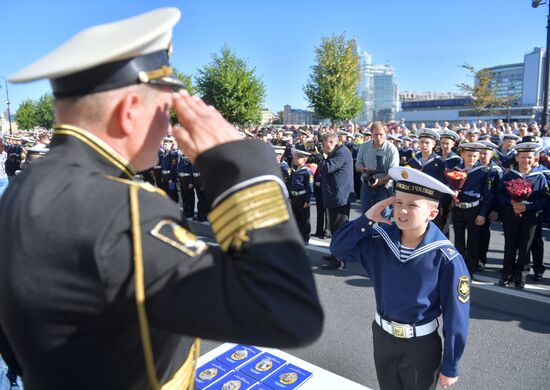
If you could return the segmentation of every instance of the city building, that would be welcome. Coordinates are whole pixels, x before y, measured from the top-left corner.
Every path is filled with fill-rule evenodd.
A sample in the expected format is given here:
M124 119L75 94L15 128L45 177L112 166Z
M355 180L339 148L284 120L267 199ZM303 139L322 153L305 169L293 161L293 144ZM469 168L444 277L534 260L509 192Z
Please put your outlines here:
M453 99L462 98L466 97L464 93L458 92L441 92L427 91L423 92L413 91L399 91L399 102L401 103L405 102L434 100Z
M501 118L507 121L521 121L525 122L540 121L543 101L545 48L535 48L532 52L525 54L523 63L504 64L487 68L490 72L492 80L490 85L496 97L504 98L509 96L514 98L508 106L477 111L472 106L473 100L467 97L435 98L428 93L425 95L426 99L422 99L422 93L401 93L401 109L396 115L397 119L414 122L424 122L428 126L445 121L456 123L476 122L480 120L487 121L494 121Z
M361 76L358 91L364 102L364 106L357 119L360 122L383 121L388 121L394 119L399 106L398 93L395 70L390 64L381 65L372 63L372 56L368 52L362 51L358 47L357 52L359 60Z
M314 124L314 112L309 110L292 109L290 105L285 105L283 112L283 125L310 125Z
M496 66L487 68L492 79L489 85L495 97L500 98L513 98L512 104L516 105L520 103L522 95L524 74L524 63L517 63L515 64L509 64Z
M260 124L263 125L267 125L272 124L274 119L275 119L275 114L272 113L268 108L264 107L263 107L261 111L261 120Z

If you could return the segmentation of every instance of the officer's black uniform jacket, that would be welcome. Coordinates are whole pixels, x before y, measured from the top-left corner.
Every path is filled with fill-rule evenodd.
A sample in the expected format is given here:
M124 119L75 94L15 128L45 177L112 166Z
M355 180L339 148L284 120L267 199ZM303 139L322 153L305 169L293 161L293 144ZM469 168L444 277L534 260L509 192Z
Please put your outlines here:
M189 232L177 205L152 186L130 181L135 172L125 160L103 142L86 131L70 126L57 126L49 155L18 176L5 192L0 208L0 352L10 366L22 372L25 389L145 389L149 387L136 305L135 262L142 250L146 314L158 383L165 384L183 366L188 377L194 376L190 351L195 351L195 337L277 347L295 346L312 341L320 334L323 318L309 264L299 233L286 205L287 194L271 147L259 141L238 141L220 145L201 154L197 160L213 210L209 215L219 246L208 246ZM245 153L254 164L243 163ZM132 217L138 228L132 229ZM131 207L130 194L135 196Z

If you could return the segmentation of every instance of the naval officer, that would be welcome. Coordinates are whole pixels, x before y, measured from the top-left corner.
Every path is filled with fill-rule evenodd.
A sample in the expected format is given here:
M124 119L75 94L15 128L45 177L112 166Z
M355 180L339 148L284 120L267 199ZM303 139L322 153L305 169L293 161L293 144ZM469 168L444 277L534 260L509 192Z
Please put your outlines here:
M171 76L170 59L172 29L181 16L176 8L161 8L132 18L86 29L35 63L9 77L13 83L49 78L53 89L56 124L49 154L17 177L4 194L0 210L0 354L22 376L26 389L194 389L194 366L199 353L199 337L241 343L281 347L301 346L319 337L323 317L307 256L286 201L288 195L270 146L255 140L242 141L237 130L214 109L198 98L172 91L183 84ZM170 129L169 110L174 107L182 126L173 130L178 146L201 171L209 205L212 210L208 216L219 246L209 246L192 234L178 207L164 192L147 184L131 181L136 171L155 166L159 144Z

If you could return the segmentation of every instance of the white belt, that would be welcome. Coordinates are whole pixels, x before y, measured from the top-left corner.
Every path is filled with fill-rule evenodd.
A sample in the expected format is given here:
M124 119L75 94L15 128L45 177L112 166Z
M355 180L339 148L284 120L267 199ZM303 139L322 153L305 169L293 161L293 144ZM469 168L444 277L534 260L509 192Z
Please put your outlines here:
M467 209L475 207L479 205L480 204L480 200L477 200L471 203L461 202L456 204L456 207L463 209Z
M303 191L291 191L291 193L293 196L297 196L301 195L306 194L306 190L301 190Z
M421 325L417 326L413 326L408 324L402 324L386 320L382 318L378 312L375 313L375 320L377 323L383 330L397 338L403 338L407 339L415 337L419 337L427 335L432 333L437 330L438 326L438 321L439 320L435 319L428 323Z
M162 174L169 174L170 172L170 170L164 170L163 169Z
M181 177L185 177L190 176L192 175L189 173L179 173L180 178Z
M195 177L199 177L200 175L200 173L193 173L194 178Z

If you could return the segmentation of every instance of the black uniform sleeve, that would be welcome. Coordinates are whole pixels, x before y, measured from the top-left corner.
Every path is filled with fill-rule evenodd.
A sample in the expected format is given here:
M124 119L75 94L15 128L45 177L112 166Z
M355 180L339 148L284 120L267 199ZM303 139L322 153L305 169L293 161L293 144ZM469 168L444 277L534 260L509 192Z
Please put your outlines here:
M299 232L287 206L284 184L280 177L280 170L274 161L272 150L263 143L254 141L237 141L214 148L199 156L197 164L203 178L209 202L214 206L209 216L219 246L207 246L179 223L177 211L172 214L159 206L164 199L156 192L140 191L140 220L143 254L147 314L152 327L178 333L211 339L277 347L298 346L312 341L320 335L323 317L308 259L302 244ZM134 290L132 278L131 255L133 246L131 229L122 215L112 220L119 234L105 238L105 247L109 248L102 256L105 279L113 293L107 297L112 304L121 299L132 305ZM108 264L111 259L118 259L116 268ZM243 154L254 164L243 164ZM116 286L124 286L123 293L116 293Z

